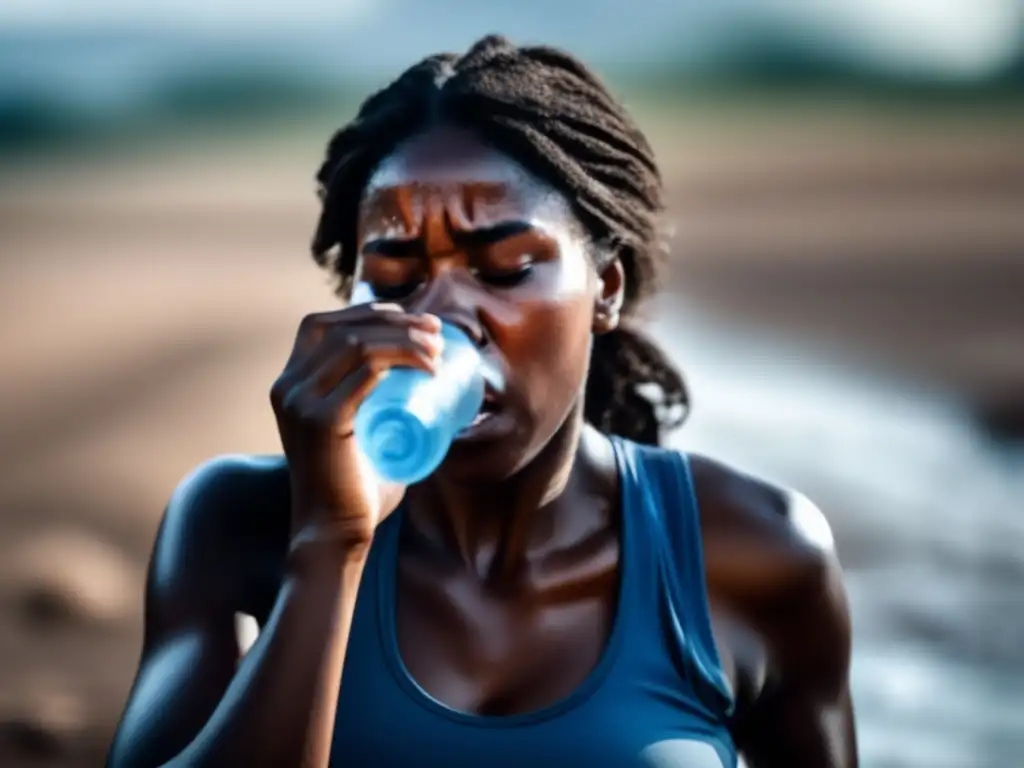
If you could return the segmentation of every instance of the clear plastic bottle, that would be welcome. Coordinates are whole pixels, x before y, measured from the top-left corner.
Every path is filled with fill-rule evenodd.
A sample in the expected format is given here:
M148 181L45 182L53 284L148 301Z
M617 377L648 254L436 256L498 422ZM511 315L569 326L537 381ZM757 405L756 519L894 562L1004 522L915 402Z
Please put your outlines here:
M416 483L430 475L442 462L455 436L473 422L482 407L485 389L484 365L477 347L461 330L448 323L443 323L441 332L445 343L434 375L412 368L392 368L359 407L354 422L355 439L382 479L402 484Z

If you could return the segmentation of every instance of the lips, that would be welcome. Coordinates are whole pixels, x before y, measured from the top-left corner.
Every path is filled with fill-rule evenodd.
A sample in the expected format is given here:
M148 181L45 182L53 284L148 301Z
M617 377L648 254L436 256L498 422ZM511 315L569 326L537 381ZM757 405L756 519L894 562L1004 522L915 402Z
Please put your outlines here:
M500 396L496 393L492 387L488 385L484 390L484 395L482 407L483 410L498 410L500 407Z
M470 426L474 426L480 423L491 417L502 409L495 393L489 387L485 389L484 399L479 412Z
M472 423L460 432L456 439L459 441L479 439L495 436L504 431L507 415L497 394L489 386L485 391L484 401L479 412Z

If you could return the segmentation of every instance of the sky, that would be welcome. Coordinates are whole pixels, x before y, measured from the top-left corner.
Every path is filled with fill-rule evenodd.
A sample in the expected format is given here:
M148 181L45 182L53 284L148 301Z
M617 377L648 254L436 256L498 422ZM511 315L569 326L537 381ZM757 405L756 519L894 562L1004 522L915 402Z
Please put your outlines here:
M646 35L656 39L661 27L695 31L703 24L746 30L759 25L783 36L806 37L856 56L909 71L968 78L990 74L1015 56L1024 43L1024 0L472 0L285 0L11 0L0 0L0 29L143 26L210 37L280 35L316 28L322 34L336 24L341 38L360 29L402 41L393 56L404 63L411 55L447 46L447 40L496 30L538 38L554 35L552 42L578 48L573 32L578 28L579 45L620 46L619 56L642 51ZM440 30L422 22L426 14L445 21Z
M282 23L287 25L308 23L310 16L322 21L346 21L356 18L372 9L380 9L388 4L388 0L289 0L285 2L229 0L3 0L0 4L0 23L57 26L124 24L168 25L186 30L270 29Z

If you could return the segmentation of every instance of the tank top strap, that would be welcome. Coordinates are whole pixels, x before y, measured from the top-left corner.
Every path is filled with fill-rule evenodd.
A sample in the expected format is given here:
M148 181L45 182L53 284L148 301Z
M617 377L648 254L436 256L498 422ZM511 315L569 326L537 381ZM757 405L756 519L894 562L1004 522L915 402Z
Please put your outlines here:
M670 602L696 694L713 713L727 716L732 710L732 695L719 658L712 630L704 563L699 509L688 458L685 453L661 448L628 443L643 468L647 492L652 500L650 515L655 527L656 546L660 549Z

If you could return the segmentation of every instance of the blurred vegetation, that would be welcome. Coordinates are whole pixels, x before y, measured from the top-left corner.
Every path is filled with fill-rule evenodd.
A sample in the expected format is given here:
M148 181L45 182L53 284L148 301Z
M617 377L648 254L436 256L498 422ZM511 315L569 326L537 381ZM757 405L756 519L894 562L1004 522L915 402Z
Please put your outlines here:
M319 79L305 71L247 61L194 67L165 76L127 106L87 109L77 102L25 87L0 90L0 157L10 158L144 147L195 136L282 133L281 129L328 131L353 113L362 97L384 83ZM899 78L853 66L814 49L766 44L712 67L695 69L690 65L671 65L639 71L607 71L608 77L636 109L695 119L749 117L797 119L804 115L855 111L882 116L931 119L936 113L1011 121L1016 127L1024 113L1024 52L998 75L979 83Z
M156 87L129 110L118 110L106 115L91 113L60 101L30 93L16 93L0 101L0 156L86 150L124 149L125 145L168 140L187 134L225 129L273 129L280 123L301 115L314 120L329 113L348 115L353 112L361 95L357 88L345 89L316 84L307 77L278 71L247 68L213 73L198 71L177 76Z

